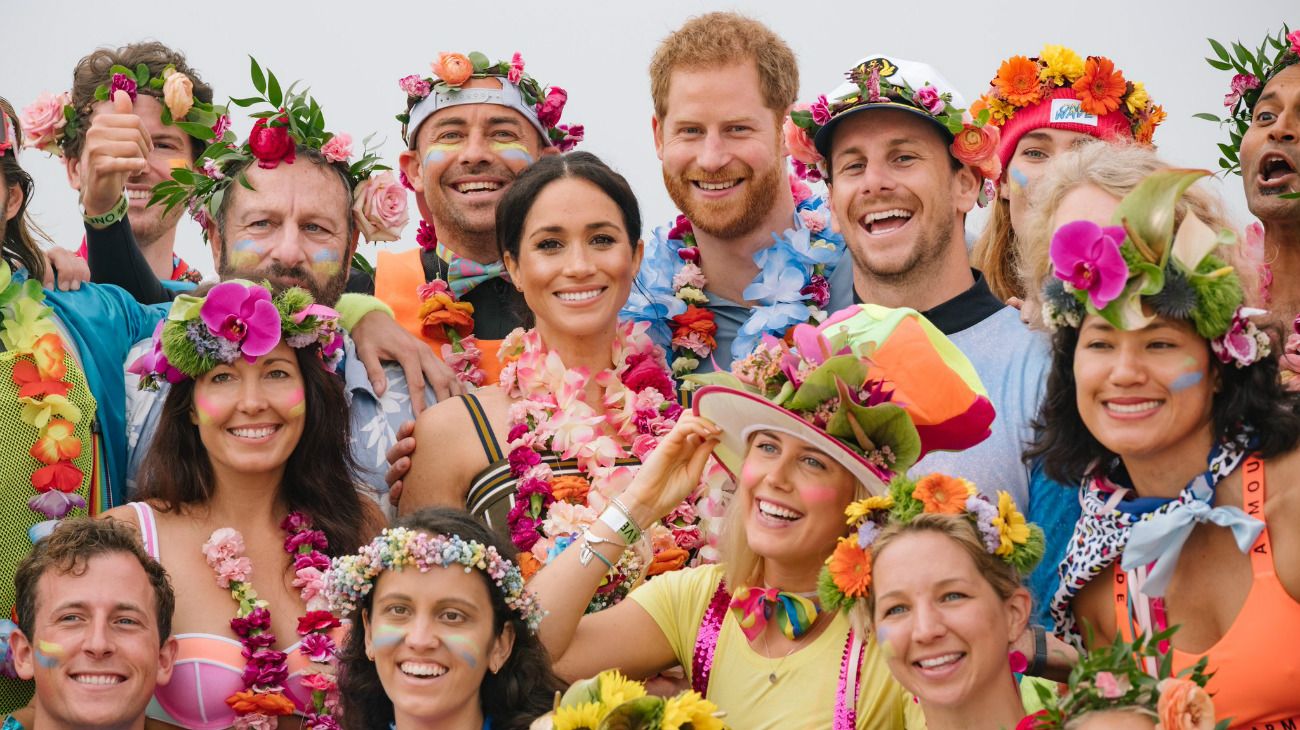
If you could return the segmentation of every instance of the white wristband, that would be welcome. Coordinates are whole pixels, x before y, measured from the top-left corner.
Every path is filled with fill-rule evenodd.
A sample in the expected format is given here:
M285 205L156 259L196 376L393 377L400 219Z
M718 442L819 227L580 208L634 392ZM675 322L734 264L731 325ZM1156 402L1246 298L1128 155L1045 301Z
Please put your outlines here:
M639 540L641 533L637 525L619 509L611 505L601 513L599 520L615 532L618 536L624 540L625 545L631 545Z

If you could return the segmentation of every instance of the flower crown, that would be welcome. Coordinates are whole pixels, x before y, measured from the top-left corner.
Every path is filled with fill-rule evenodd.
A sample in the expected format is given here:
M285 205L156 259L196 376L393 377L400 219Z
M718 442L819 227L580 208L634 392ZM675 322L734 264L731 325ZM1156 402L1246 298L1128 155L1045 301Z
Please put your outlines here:
M1223 101L1229 113L1222 119L1211 113L1197 113L1195 117L1215 122L1228 127L1230 143L1218 145L1223 155L1219 161L1220 167L1227 172L1241 173L1238 154L1242 137L1251 125L1254 107L1265 85L1280 71L1300 61L1300 30L1292 32L1286 24L1274 35L1267 36L1257 49L1252 51L1238 42L1231 43L1232 53L1219 42L1213 39L1208 40L1217 58L1205 58L1214 69L1234 72L1229 91ZM1297 197L1294 193L1284 197Z
M387 528L355 554L335 558L324 579L331 608L334 612L354 613L362 600L373 590L377 576L385 570L400 570L410 566L427 573L433 567L464 566L466 573L476 568L487 574L504 594L506 605L520 615L530 630L535 632L545 614L535 595L525 589L523 577L516 563L501 556L495 547L464 539L457 535L430 534L403 527Z
M191 135L210 142L192 169L181 167L172 170L170 179L154 186L149 204L165 204L167 211L184 202L207 236L207 228L219 209L227 189L234 181L252 190L245 173L246 166L255 160L260 168L273 169L281 163L293 164L298 144L318 150L329 163L336 163L345 174L358 202L353 212L359 228L369 241L398 240L396 236L380 238L373 237L374 227L360 202L367 200L372 186L397 185L395 180L380 180L386 176L372 176L375 172L392 169L378 162L379 155L368 147L371 137L364 139L362 156L352 163L351 135L327 132L321 106L306 91L296 92L293 85L283 91L279 81L269 69L264 72L256 60L250 56L252 84L260 95L231 100L231 104L244 108L262 104L271 108L249 115L256 120L246 142L238 144L228 116L221 116L212 127L192 130ZM398 228L405 224L405 197L400 202L402 216Z
M1167 116L1163 108L1153 103L1141 82L1128 82L1109 58L1098 56L1081 57L1069 47L1048 44L1044 46L1038 57L1012 56L1002 62L989 90L972 104L970 113L981 116L988 111L988 119L995 125L1002 127L1020 110L1046 100L1057 88L1068 87L1073 89L1083 112L1100 117L1119 110L1128 118L1133 138L1140 143L1150 143L1155 129Z
M1137 709L1156 716L1163 728L1210 727L1214 719L1213 701L1204 688L1211 677L1205 672L1209 660L1203 657L1195 664L1174 675L1172 671L1172 654L1159 649L1179 627L1175 626L1165 631L1145 637L1139 635L1131 644L1118 637L1112 645L1099 647L1081 656L1071 671L1066 695L1058 696L1055 689L1037 683L1034 688L1044 709L1022 721L1018 727L1027 730L1061 730L1072 720L1094 711ZM1230 721L1223 720L1212 726L1217 730L1226 730Z
M498 77L504 80L518 90L522 107L518 110L541 130L548 145L555 146L562 152L572 149L584 139L584 127L580 124L559 124L567 98L567 92L558 86L546 87L524 71L524 61L519 53L515 52L510 61L490 62L486 55L476 51L467 54L440 52L437 60L431 63L432 77L424 77L414 74L403 77L398 83L407 96L406 110L395 117L402 125L402 136L409 146L414 142L413 137L424 117L418 118L413 126L411 121L426 98L433 94L454 95L461 92L461 87L472 78Z
M949 152L959 161L975 167L987 181L995 181L1001 176L1001 162L997 156L998 130L988 124L988 115L973 118L962 109L952 104L952 93L940 91L929 82L915 90L901 75L894 79L898 67L885 58L873 58L859 64L845 74L846 78L858 88L856 92L830 100L823 94L812 104L795 104L785 123L785 133L788 147L794 162L794 172L804 179L819 180L825 175L824 158L813 143L818 132L838 116L868 104L894 103L922 111L954 136Z
M922 514L945 514L965 517L971 521L989 553L1003 560L1023 575L1031 571L1045 553L1044 532L1037 525L1027 522L1008 492L999 491L996 506L971 483L961 478L935 473L915 481L900 475L891 481L888 494L871 497L851 503L846 509L847 523L854 531L850 536L842 538L820 573L818 588L823 607L828 610L851 609L857 600L868 595L871 583L871 548L883 528L891 522L906 525Z
M1114 216L1122 225L1103 227L1088 221L1075 221L1061 226L1053 236L1050 252L1055 277L1044 286L1043 320L1053 330L1062 326L1079 327L1087 314L1097 314L1120 330L1140 329L1154 319L1143 311L1145 304L1159 316L1192 321L1199 335L1207 339L1222 362L1244 367L1266 357L1272 351L1268 337L1247 318L1263 312L1241 307L1244 297L1241 283L1231 267L1213 253L1221 245L1234 244L1237 236L1229 230L1214 231L1189 211L1175 233L1173 208L1186 189L1209 171L1174 169L1151 174L1122 200Z
M174 125L192 137L203 140L212 139L214 126L225 112L224 108L194 99L192 79L169 64L155 77L145 63L139 63L134 70L120 65L111 65L107 82L96 87L93 98L97 101L110 101L117 90L125 91L134 103L141 89L148 89L160 94L163 105L160 118L164 124ZM53 156L63 157L67 144L81 133L77 118L77 112L69 92L57 94L44 93L23 111L23 127L28 130L25 146L42 150Z
M281 341L295 349L317 346L327 368L333 370L341 358L343 341L337 325L338 312L317 303L307 291L295 286L273 296L268 285L235 280L215 285L204 298L183 294L175 298L167 319L159 323L154 332L152 348L133 363L128 370L142 376L140 389L155 389L164 380L171 383L198 376L221 364L232 364L241 356L250 362L274 349Z

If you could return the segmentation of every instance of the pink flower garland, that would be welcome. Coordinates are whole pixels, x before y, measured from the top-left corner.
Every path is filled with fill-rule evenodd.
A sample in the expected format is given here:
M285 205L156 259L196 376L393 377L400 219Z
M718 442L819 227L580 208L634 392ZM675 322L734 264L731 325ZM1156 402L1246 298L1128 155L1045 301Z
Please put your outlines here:
M225 700L237 713L235 728L276 728L279 716L292 714L295 708L283 689L288 673L285 652L272 649L277 639L271 631L271 615L264 600L259 600L250 582L252 566L245 554L242 535L231 527L215 530L202 548L207 563L215 572L218 586L229 589L239 608L230 623L232 631L240 638L246 663L243 675L244 688ZM324 532L312 529L311 519L300 512L292 512L279 525L289 534L284 541L284 549L294 560L294 587L299 589L307 610L298 623L302 652L321 669L307 674L301 681L312 690L313 713L306 716L303 727L324 730L339 730L338 722L331 714L339 705L334 675L324 670L335 663L336 646L329 632L341 624L329 610L323 590L324 571L329 568L330 561L323 551L328 548Z

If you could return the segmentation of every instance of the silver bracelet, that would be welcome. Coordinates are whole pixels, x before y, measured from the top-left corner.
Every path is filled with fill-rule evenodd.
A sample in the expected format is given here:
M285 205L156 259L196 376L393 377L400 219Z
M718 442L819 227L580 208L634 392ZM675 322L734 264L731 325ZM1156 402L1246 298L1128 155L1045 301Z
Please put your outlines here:
M611 498L611 503L620 510L629 521L637 528L637 532L640 533L644 532L643 528L636 521L631 514L630 510L622 501L620 497L616 495Z
M579 555L580 564L585 568L589 565L593 556L597 558L606 565L609 570L614 570L614 563L591 546L594 544L616 544L613 540L600 538L592 534L589 529L583 532Z

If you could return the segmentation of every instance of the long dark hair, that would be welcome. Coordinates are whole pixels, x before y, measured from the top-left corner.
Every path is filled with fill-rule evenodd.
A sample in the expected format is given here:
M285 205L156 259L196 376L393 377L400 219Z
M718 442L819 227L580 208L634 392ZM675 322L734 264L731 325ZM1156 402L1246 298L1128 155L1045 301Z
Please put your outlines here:
M1278 354L1274 353L1248 367L1222 364L1212 353L1209 359L1213 376L1219 379L1220 387L1213 397L1211 416L1215 441L1231 437L1246 423L1257 428L1254 433L1258 441L1256 452L1266 459L1294 450L1300 443L1300 393L1287 392L1280 384ZM1119 458L1099 442L1086 427L1078 411L1073 369L1079 329L1064 326L1053 336L1053 351L1046 392L1034 424L1036 441L1025 453L1026 462L1041 457L1046 475L1063 484L1079 484L1093 463L1099 463L1105 473L1113 475L1119 466Z
M332 556L354 552L366 537L362 496L357 492L356 466L350 450L348 408L340 379L326 370L315 347L293 349L304 383L306 421L302 436L288 458L281 487L283 501L291 511L301 511L311 517L316 528L324 531L329 543L327 552ZM162 501L165 510L175 510L182 506L203 504L211 498L216 485L211 463L190 415L193 401L194 381L187 379L172 385L164 403L155 438L141 466L140 489L136 499Z
M13 220L0 221L0 227L3 231L3 253L6 259L15 260L27 269L29 277L39 282L44 278L46 258L38 243L39 239L50 240L26 214L35 192L35 182L29 173L19 165L17 156L22 144L23 134L18 116L8 101L0 96L0 113L9 118L15 138L7 140L12 148L0 154L0 183L7 189L16 186L21 190L23 200Z
M555 694L566 686L552 671L550 658L539 638L530 632L520 615L506 605L503 592L481 570L475 570L487 586L492 605L495 636L500 636L508 622L513 628L515 638L510 656L497 672L485 675L479 693L479 702L485 717L490 717L495 730L525 730L532 721L552 709ZM348 730L387 730L394 721L394 709L382 686L374 662L366 656L362 615L369 613L373 600L373 591L365 597L352 617L352 627L339 658L339 685L343 711L342 726ZM400 519L393 525L428 534L458 535L463 539L494 547L504 557L517 561L517 549L463 510L444 508L426 508Z

